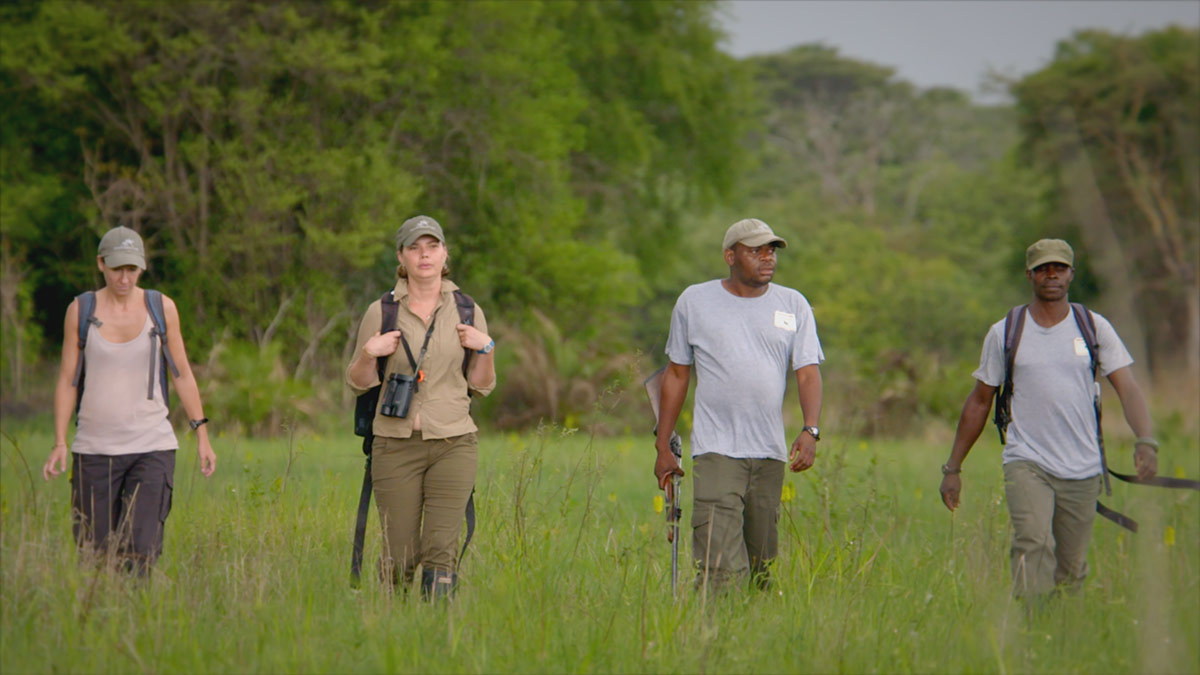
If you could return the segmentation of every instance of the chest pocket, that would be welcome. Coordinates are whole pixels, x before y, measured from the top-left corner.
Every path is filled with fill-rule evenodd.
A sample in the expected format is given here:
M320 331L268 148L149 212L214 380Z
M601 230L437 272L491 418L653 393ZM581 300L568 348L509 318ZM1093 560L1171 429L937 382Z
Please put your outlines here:
M795 314L786 312L777 309L774 313L774 327L783 331L790 333L795 333L797 329L797 322Z

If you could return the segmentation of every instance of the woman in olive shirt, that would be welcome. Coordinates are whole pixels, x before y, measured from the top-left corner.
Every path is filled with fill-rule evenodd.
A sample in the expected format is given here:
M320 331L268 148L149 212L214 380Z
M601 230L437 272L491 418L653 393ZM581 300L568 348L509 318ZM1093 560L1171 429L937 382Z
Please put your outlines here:
M376 366L378 358L387 358L383 388L374 420L371 474L385 540L382 574L406 590L419 563L422 567L422 591L425 598L449 596L457 581L458 544L465 508L475 482L477 458L477 428L470 415L470 394L487 395L495 387L494 346L481 308L474 306L474 325L461 324L454 296L457 286L448 279L448 253L443 230L434 219L419 215L406 221L397 232L398 280L392 294L398 305L396 326L381 327L382 307L378 300L370 305L359 326L356 354L347 371L347 383L358 395L380 383ZM405 416L396 416L388 401L389 380L397 373L418 378ZM464 349L471 359L465 375L463 370Z

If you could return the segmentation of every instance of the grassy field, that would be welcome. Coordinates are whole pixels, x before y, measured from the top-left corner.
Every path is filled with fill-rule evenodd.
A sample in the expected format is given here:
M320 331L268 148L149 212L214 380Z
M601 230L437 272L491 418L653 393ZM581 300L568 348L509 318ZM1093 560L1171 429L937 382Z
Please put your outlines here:
M1141 520L1143 532L1133 537L1098 519L1085 594L1056 601L1030 621L1009 597L1008 530L998 446L986 436L965 466L963 507L951 518L936 493L947 447L919 442L823 441L814 470L787 478L775 588L766 593L736 592L712 596L688 591L672 601L663 519L654 509L650 437L599 439L554 428L522 435L483 435L478 486L479 529L462 566L458 598L447 607L387 594L371 574L358 592L347 585L350 540L362 466L357 440L344 433L269 441L218 438L219 472L209 481L198 475L190 436L180 454L165 554L150 581L141 583L79 565L71 542L66 480L45 484L39 474L51 436L6 424L0 484L0 562L2 611L0 672L31 672L1063 672L1200 672L1200 501L1196 493L1116 485L1109 504ZM1200 441L1180 434L1164 445L1161 469L1168 475L1200 476ZM374 561L380 548L373 514L366 560ZM1111 454L1128 465L1129 445L1113 441Z

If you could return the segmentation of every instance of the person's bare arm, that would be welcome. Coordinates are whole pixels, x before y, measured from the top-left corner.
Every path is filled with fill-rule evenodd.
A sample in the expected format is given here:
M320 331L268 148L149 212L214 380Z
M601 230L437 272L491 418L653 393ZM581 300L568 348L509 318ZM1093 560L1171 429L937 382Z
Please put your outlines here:
M1123 367L1109 374L1108 378L1121 402L1125 418L1136 437L1143 440L1135 444L1134 457L1135 468L1139 479L1153 478L1157 473L1157 449L1145 439L1153 439L1154 427L1145 397L1130 367Z
M996 388L977 380L975 386L966 399L960 417L950 457L946 464L947 471L942 480L940 491L944 503L952 512L959 505L961 489L960 471L963 462L985 427L995 393Z
M819 366L812 364L795 370L799 400L802 410L804 426L818 427L822 405L823 384ZM793 472L805 471L815 463L816 440L809 432L801 431L792 445L790 455L790 467Z
M64 320L64 336L61 352L60 367L55 389L54 402L54 445L42 470L45 481L57 476L66 470L66 461L68 452L67 437L71 417L77 398L77 387L73 384L74 374L80 354L77 337L78 331L78 300L68 306Z
M172 373L175 390L189 420L204 420L203 406L198 386L187 355L177 307L170 298L163 296L164 311L167 324L167 339L172 358L178 370L178 375ZM197 437L197 449L202 474L208 478L215 471L216 457L210 443L207 424L202 424L194 430Z
M656 443L657 455L654 470L660 489L667 490L672 475L684 476L684 472L670 448L670 440L686 397L690 378L690 365L683 365L671 362L663 375Z

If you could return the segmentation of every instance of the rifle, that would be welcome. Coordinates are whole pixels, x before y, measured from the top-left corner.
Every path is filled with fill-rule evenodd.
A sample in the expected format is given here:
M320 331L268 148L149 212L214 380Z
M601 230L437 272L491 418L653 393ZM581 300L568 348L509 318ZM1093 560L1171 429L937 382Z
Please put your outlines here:
M673 595L677 594L679 537L680 521L682 514L680 503L681 478L673 474L671 478L666 498L667 539L671 546L671 583ZM655 422L653 433L657 437L662 385L662 380L666 370L665 366L652 373L644 382L644 388L649 399ZM673 429L669 441L669 446L677 461L681 463L682 451L682 439Z

